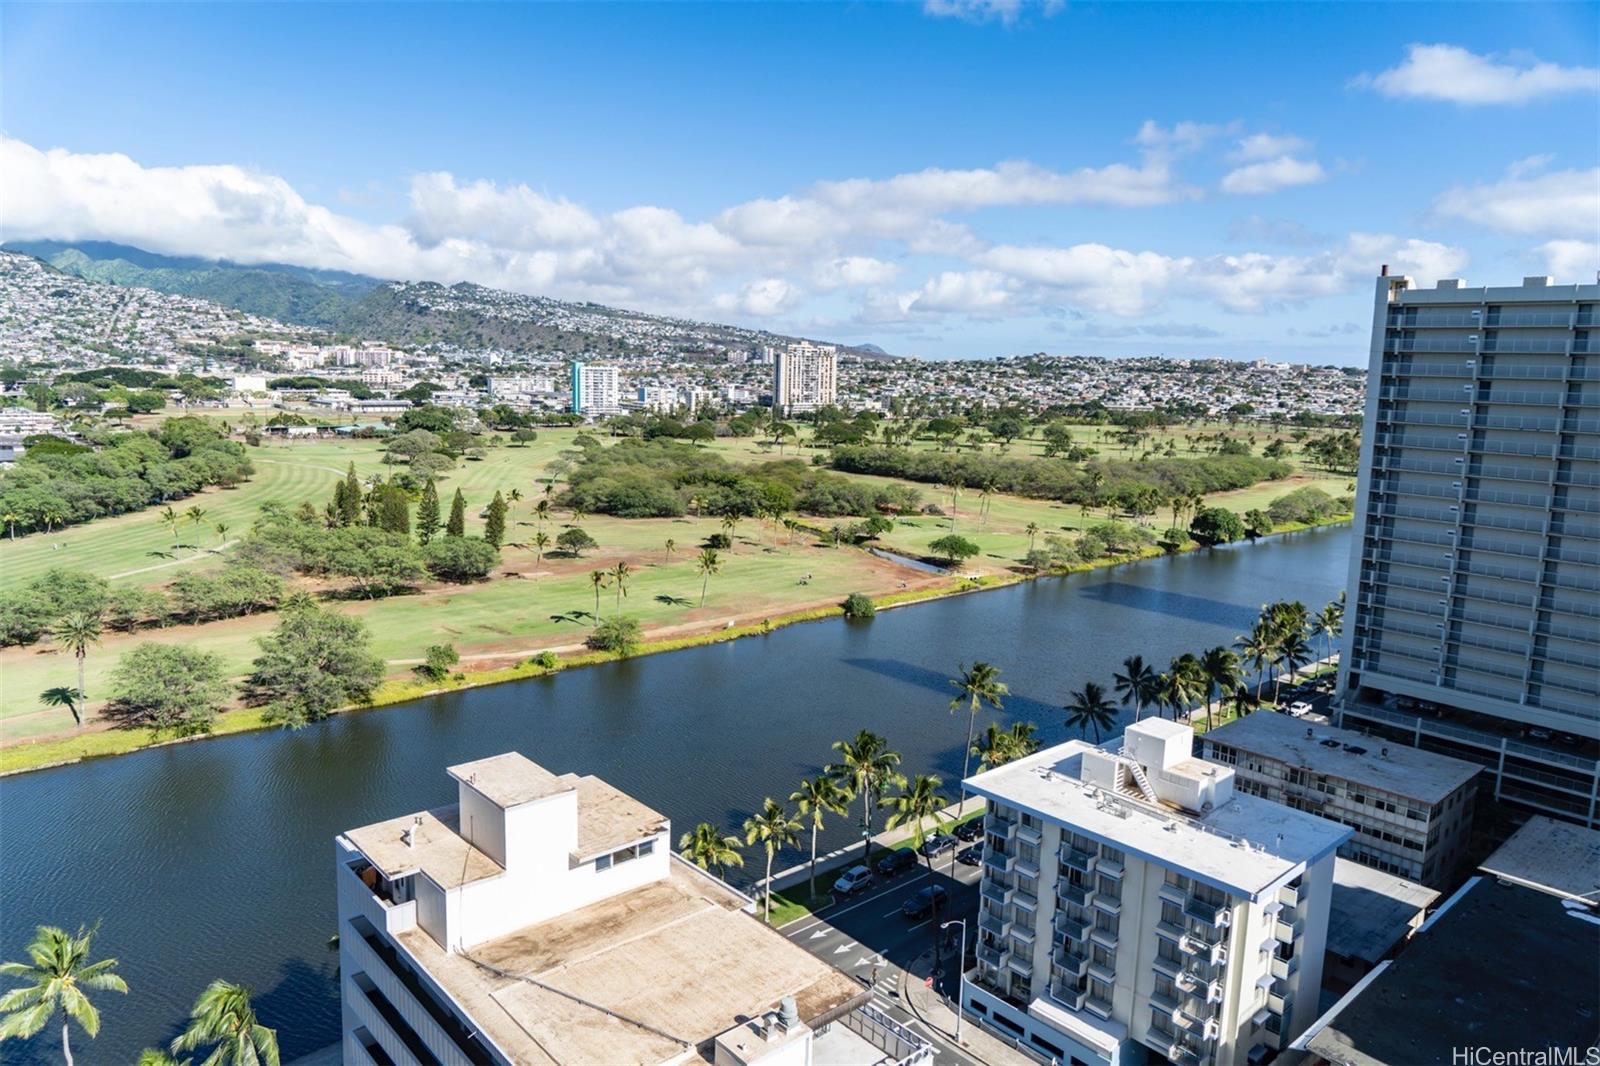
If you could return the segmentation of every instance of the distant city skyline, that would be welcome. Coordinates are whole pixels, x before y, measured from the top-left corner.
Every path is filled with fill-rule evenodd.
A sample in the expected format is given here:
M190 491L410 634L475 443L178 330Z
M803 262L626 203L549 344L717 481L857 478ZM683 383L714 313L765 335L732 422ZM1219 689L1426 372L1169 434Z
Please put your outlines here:
M0 238L117 241L168 254L293 263L409 280L460 281L721 322L935 358L1027 354L1222 356L1365 364L1373 277L1383 263L1428 285L1441 276L1503 286L1531 273L1590 283L1600 262L1600 6L1580 4L1384 8L1361 5L1110 5L1088 8L1010 0L929 0L924 4L405 6L6 5L0 45L0 165L7 177Z

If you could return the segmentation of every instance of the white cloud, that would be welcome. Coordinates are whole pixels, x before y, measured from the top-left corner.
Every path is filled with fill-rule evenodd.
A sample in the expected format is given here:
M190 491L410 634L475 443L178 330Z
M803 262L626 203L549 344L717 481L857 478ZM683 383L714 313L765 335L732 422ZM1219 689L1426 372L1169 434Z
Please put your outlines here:
M1299 137L1291 135L1275 135L1264 133L1258 133L1239 139L1237 148L1230 154L1230 158L1240 162L1256 161L1300 153L1310 148L1309 142Z
M1537 158L1514 165L1506 178L1495 183L1453 188L1440 195L1432 206L1436 215L1468 221L1509 235L1537 235L1591 239L1600 231L1600 167L1584 170L1566 170L1542 174L1529 174L1540 164Z
M1247 164L1231 171L1221 180L1220 188L1223 192L1235 195L1262 195L1292 187L1318 183L1326 179L1326 172L1316 160L1304 160L1284 155L1273 159Z
M1180 121L1170 128L1162 127L1153 120L1146 120L1134 137L1134 142L1144 148L1168 158L1191 154L1201 149L1211 140L1225 132L1225 126L1189 121Z
M868 256L844 256L819 264L813 275L813 284L820 289L829 290L849 286L882 284L893 280L902 271L898 265Z
M1600 241L1591 241L1568 239L1546 241L1538 250L1544 258L1548 272L1559 282L1576 283L1594 283L1600 270Z
M995 271L976 270L972 271L945 271L929 279L903 306L910 312L928 312L993 313L1006 305L1011 298L1004 285L1005 279Z
M1522 104L1538 98L1572 92L1600 93L1600 67L1565 67L1524 57L1502 57L1475 54L1461 47L1444 44L1412 44L1403 63L1376 75L1362 74L1353 81L1357 86L1372 88L1389 97L1439 100L1465 105Z
M576 245L595 241L601 234L601 223L585 209L563 198L549 198L522 184L503 188L484 180L459 185L450 173L437 172L417 175L411 180L409 229L425 244L434 244L452 238L468 237L492 241L509 248L532 249Z
M712 303L720 310L731 311L758 317L768 317L786 312L794 307L804 295L802 291L784 279L771 277L758 279L746 284L736 296L726 294L718 296Z
M1014 25L1027 11L1036 10L1046 17L1052 16L1064 8L1064 0L924 0L923 9L924 14L934 17L959 19L976 23L998 21L1005 25Z

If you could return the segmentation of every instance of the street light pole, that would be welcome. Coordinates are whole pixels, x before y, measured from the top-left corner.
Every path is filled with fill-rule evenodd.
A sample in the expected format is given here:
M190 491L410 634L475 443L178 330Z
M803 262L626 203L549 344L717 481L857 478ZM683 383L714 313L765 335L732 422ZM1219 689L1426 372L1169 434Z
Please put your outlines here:
M957 1044L961 1044L961 1034L963 1009L960 1001L961 987L964 981L965 945L967 929L966 919L958 919L941 923L941 931L952 925L959 925L961 929L960 947L957 961L958 989L957 999L955 1012L956 1016L956 1024L954 1038Z

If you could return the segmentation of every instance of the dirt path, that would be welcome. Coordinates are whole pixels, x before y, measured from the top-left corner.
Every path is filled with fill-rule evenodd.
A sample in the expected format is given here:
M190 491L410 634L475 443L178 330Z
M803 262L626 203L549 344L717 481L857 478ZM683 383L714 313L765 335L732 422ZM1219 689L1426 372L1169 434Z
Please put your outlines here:
M179 559L170 560L165 562L109 575L107 580L114 580L170 567L183 565L214 556L239 543L238 539L226 542L214 549L206 549L203 553Z

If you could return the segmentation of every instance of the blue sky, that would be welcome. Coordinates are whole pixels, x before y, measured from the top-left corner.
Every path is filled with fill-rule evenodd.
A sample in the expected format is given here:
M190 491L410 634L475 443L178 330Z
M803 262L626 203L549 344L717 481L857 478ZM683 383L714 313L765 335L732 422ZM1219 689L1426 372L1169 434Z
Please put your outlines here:
M1361 362L1377 265L1488 284L1549 271L1562 281L1594 280L1600 244L1600 5L1037 4L1018 0L930 0L919 3L468 5L8 5L0 10L0 147L7 188L0 230L6 238L114 239L160 251L344 268L391 277L461 280L758 326L934 357L1016 354L1202 354Z

